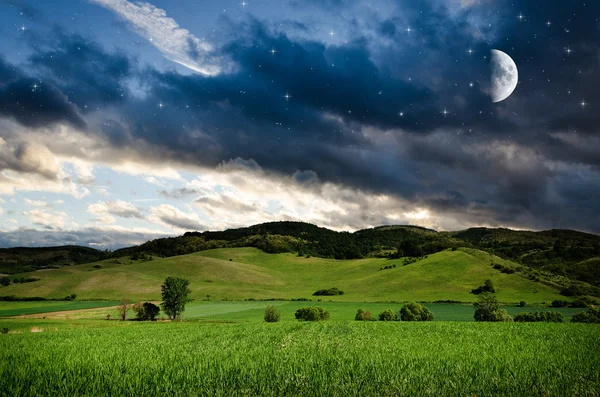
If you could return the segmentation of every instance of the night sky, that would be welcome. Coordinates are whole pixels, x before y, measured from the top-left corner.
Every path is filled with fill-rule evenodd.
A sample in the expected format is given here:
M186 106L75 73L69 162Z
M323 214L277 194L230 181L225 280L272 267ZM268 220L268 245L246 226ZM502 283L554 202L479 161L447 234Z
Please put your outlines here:
M532 229L568 228L600 234L600 2L575 0L471 0L393 1L325 0L171 1L132 2L124 0L54 1L1 0L0 11L0 246L76 244L112 249L190 230L217 230L277 220L300 220L339 230L354 230L386 224L413 224L441 230L455 230L478 226ZM497 104L491 101L492 49L506 52L518 67L518 84L512 95Z

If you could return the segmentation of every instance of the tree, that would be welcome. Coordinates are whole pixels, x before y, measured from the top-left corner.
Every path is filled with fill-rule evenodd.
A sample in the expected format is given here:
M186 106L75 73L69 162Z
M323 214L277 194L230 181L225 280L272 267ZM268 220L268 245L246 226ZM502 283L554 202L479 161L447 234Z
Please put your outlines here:
M120 305L118 307L118 312L120 317L122 321L126 321L127 314L131 307L130 306L130 300L123 298L121 301Z
M434 317L433 313L427 308L423 306L418 303L413 302L409 302L402 307L400 311L402 321L433 321Z
M5 286L9 286L11 282L10 278L8 277L4 277L0 278L0 285Z
M495 293L495 288L493 282L489 279L485 280L485 281L483 286L479 286L478 288L471 290L471 294L472 293L477 295L485 292L494 293Z
M330 317L330 313L326 310L320 307L306 307L298 309L295 313L295 318L301 321L319 321L328 320Z
M173 320L180 318L181 314L185 309L186 304L193 300L189 297L191 291L189 288L189 281L182 278L172 277L168 277L161 287L162 293L162 301L161 306L164 312Z
M271 305L265 309L264 320L267 322L278 322L280 319L280 314L276 307Z
M141 321L155 321L155 317L157 316L160 311L159 307L150 302L137 302L133 307L133 309L136 313L136 318Z
M489 292L482 292L478 298L478 302L474 303L475 310L474 317L475 321L507 322L512 321L512 317L505 311L507 310L500 309L499 303L495 295Z
M387 309L385 310L379 314L379 320L382 321L397 321L397 315L394 311L390 309Z
M356 314L355 316L355 320L358 321L372 321L372 313L369 311L365 311L362 309L358 309Z
M573 315L571 321L575 323L577 322L582 323L600 323L600 308L592 308L585 312L581 312Z

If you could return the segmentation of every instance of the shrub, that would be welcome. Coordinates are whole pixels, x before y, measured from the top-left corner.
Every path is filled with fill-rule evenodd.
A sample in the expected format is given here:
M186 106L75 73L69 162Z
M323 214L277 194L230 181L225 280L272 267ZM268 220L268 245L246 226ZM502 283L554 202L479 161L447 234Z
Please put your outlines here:
M365 311L362 309L358 309L356 314L355 316L355 320L358 321L373 321L372 314L370 311Z
M146 302L142 303L138 302L133 305L133 309L136 313L136 318L141 321L155 321L155 318L158 314L160 312L160 308L156 305L150 302Z
M517 322L564 322L564 315L559 312L546 311L544 312L525 312L519 313L514 316L514 321Z
M379 314L379 320L382 321L397 321L397 315L394 311L390 309L387 309L385 310Z
M520 307L524 307L526 306L526 302L524 301L520 301L519 304Z
M0 285L3 286L9 286L11 282L10 278L8 277L4 277L0 278Z
M555 300L551 303L551 307L558 308L563 307L567 307L569 304L569 302L565 300Z
M576 314L572 316L571 322L576 323L600 323L600 308L591 308L586 312L581 312Z
M301 321L319 321L328 320L330 317L330 313L326 310L320 307L306 307L298 309L295 313L295 318Z
M335 287L328 289L322 289L317 291L313 293L313 296L329 296L342 295L345 293L344 292Z
M9 328L7 327L3 327L5 328L0 329L0 333L5 334L7 334L9 332Z
M280 314L276 307L271 305L265 309L264 320L267 322L279 322L280 320Z
M569 304L569 307L574 308L587 308L588 306L588 304L582 300L575 300Z
M433 313L427 308L418 303L413 302L409 302L402 307L400 311L402 321L433 321L434 317Z
M500 310L496 296L489 292L482 292L478 298L478 302L474 303L475 310L474 317L475 321L505 322L512 321L512 319L505 310Z
M100 265L94 265L93 268L97 269L101 269L103 267Z
M493 282L489 279L484 281L484 285L470 291L474 294L478 295L485 292L491 293L495 293L495 288Z

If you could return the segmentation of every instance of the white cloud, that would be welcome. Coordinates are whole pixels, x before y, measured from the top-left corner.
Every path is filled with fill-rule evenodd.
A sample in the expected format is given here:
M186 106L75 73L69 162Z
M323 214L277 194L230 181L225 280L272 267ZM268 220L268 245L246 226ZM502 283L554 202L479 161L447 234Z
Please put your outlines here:
M29 205L31 206L40 207L48 207L51 206L47 203L41 200L31 200L27 198L24 198L24 202Z
M156 207L152 207L150 210L149 220L155 223L163 225L175 230L189 231L204 230L204 226L201 225L199 217L196 213L192 212L186 213L170 205L164 204Z
M190 69L203 74L212 75L220 73L221 68L213 57L213 49L211 45L196 37L187 30L179 26L176 21L166 15L166 11L148 3L140 2L134 4L125 0L91 0L89 1L111 10L130 23L131 28L138 34L146 39L167 58Z
M143 219L142 211L133 204L120 200L112 201L99 202L88 206L88 212L98 217L96 220L103 223L114 223L115 220L114 216L125 218L132 218Z
M69 217L65 212L47 212L40 210L34 210L28 211L21 213L30 219L32 223L51 229L57 228L62 229Z

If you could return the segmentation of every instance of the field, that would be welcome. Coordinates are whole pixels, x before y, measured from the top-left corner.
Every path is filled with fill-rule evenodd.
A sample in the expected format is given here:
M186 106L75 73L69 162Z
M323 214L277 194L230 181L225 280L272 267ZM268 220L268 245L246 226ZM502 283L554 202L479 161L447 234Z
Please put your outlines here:
M24 274L42 279L36 282L0 288L1 295L34 296L58 298L75 292L80 300L104 299L119 300L124 297L135 300L160 300L160 286L167 276L178 276L190 279L193 299L202 300L208 295L213 300L231 299L236 300L282 298L313 298L312 293L318 289L336 287L344 291L344 295L325 298L337 301L354 302L370 302L415 300L420 301L451 300L471 302L476 299L469 291L482 284L485 279L492 279L496 286L498 299L504 302L518 302L523 300L530 304L548 302L563 298L558 293L558 288L524 278L519 273L505 274L492 268L491 263L515 267L515 264L474 249L447 250L429 256L417 262L404 265L404 258L391 260L375 258L355 260L336 260L300 257L293 254L268 254L254 248L236 248L211 250L168 258L156 258L151 261L132 261L128 258L112 259L90 264L72 266L54 270ZM378 270L383 267L395 265L392 269Z
M473 395L486 396L511 395L598 395L600 390L600 326L575 324L465 323L363 323L347 322L305 323L285 322L272 324L260 323L148 323L93 321L89 320L33 322L25 320L1 320L0 325L9 327L17 333L0 334L0 389L4 395L127 396L153 395L186 396L252 395L345 396Z
M364 303L342 302L301 302L279 301L270 302L258 301L245 302L193 302L187 305L184 314L184 318L189 321L253 322L262 322L265 308L269 305L276 306L281 314L281 321L295 321L294 313L298 308L313 305L321 306L331 313L331 321L342 321L353 320L358 308L370 311L375 315L386 309L392 309L397 312L401 307L401 303ZM26 315L32 317L54 319L105 319L108 313L114 320L118 316L116 308L107 306L114 306L118 302L64 302L65 306L47 304L61 302L0 302L0 317ZM436 321L446 321L473 322L474 309L472 305L429 303L425 305L434 313ZM524 311L557 311L564 314L566 321L570 321L571 315L586 310L575 308L518 307L506 305L505 309L512 315ZM36 313L41 313L35 317L31 315ZM162 313L159 318L166 318ZM34 307L33 303L39 304Z
M60 301L34 301L32 302L0 302L0 317L1 317L36 314L43 313L89 309L99 308L117 305L117 302L105 301L74 301L70 302Z

